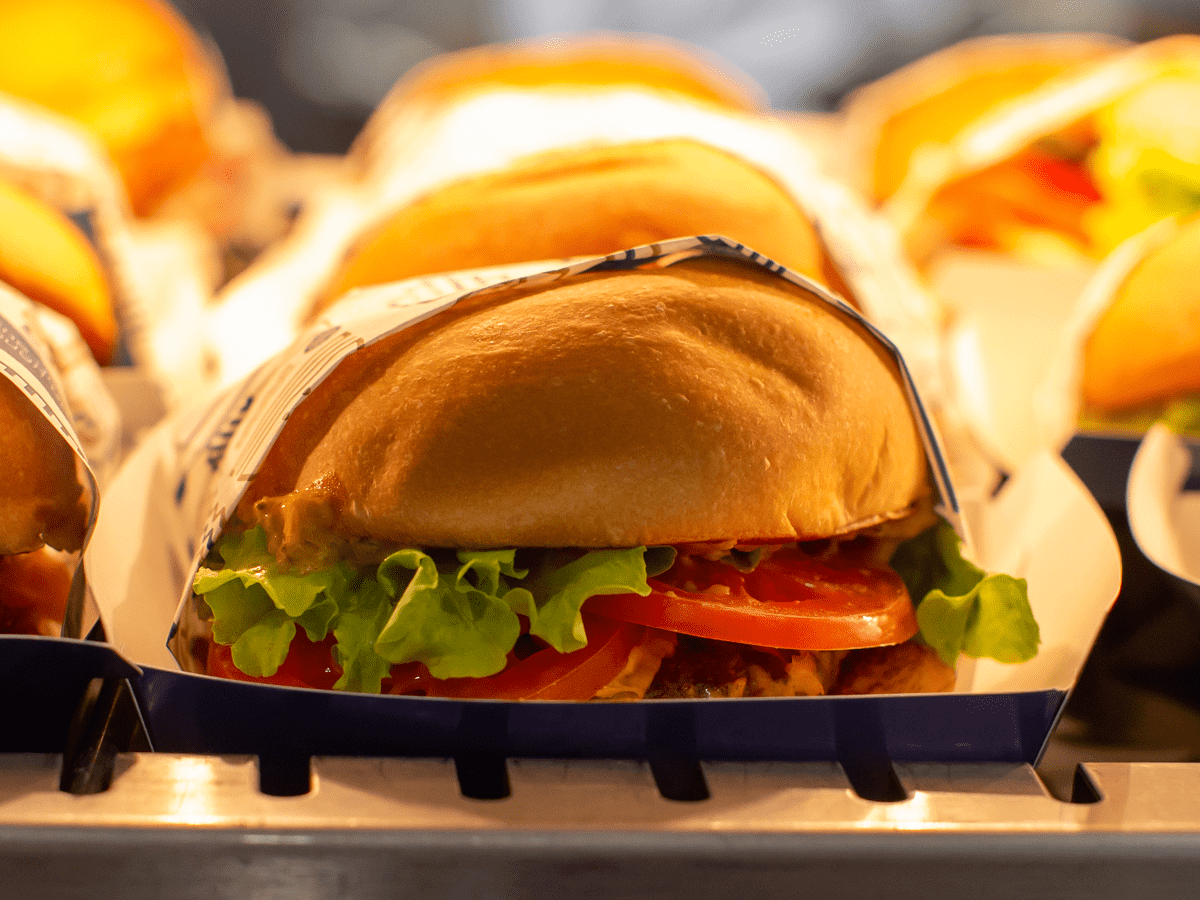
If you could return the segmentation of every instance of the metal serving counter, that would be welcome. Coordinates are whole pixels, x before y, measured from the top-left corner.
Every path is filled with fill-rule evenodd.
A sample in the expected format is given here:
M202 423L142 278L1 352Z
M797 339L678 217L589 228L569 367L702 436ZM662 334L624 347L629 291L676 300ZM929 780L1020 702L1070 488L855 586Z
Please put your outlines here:
M474 799L463 795L464 763L437 759L318 758L312 761L310 791L294 797L262 794L255 759L137 753L117 755L111 786L101 794L75 795L59 790L61 756L9 754L0 761L0 893L26 897L511 897L720 897L761 892L855 897L1194 896L1200 884L1200 764L1112 763L1083 765L1076 778L1075 803L1053 799L1029 765L897 764L893 768L903 800L866 800L856 794L838 763L699 763L706 799L669 801L660 794L661 774L642 762L511 760L502 765L510 793L501 799Z

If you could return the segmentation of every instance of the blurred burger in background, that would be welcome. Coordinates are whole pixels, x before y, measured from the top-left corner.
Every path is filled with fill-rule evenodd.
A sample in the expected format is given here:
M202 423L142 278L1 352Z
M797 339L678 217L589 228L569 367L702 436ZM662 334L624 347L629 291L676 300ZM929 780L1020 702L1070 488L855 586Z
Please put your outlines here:
M1200 435L1200 287L1195 276L1196 261L1200 258L1200 218L1193 216L1164 240L1152 246L1119 284L1084 345L1082 375L1082 425L1090 430L1142 432L1156 421L1164 421L1177 432Z
M226 278L271 241L283 234L305 192L292 170L300 165L311 179L330 177L328 172L296 161L275 138L268 115L256 104L233 97L219 51L200 37L167 0L13 0L0 5L0 92L48 109L78 124L101 142L121 176L132 212L137 218L188 223L216 242L215 254L225 255Z
M94 246L76 224L58 209L18 184L0 177L0 281L28 297L73 320L98 363L105 364L111 360L117 340L118 328L107 274Z
M986 44L990 61L982 73L958 72L952 87L897 112L876 139L873 182L874 196L902 229L913 258L925 265L944 247L962 247L1002 252L1039 262L1099 260L1133 234L1166 217L1189 214L1200 207L1200 148L1193 123L1179 111L1192 108L1200 95L1200 38L1182 35L1124 48L1107 38L1091 36L994 39ZM887 94L887 79L857 96L850 113ZM971 43L917 65L930 68L940 58L973 58ZM942 124L925 129L934 112ZM1012 60L1003 63L1004 48L1011 49Z
M400 209L357 239L341 261L313 309L317 314L350 289L423 275L538 260L602 255L622 249L697 234L721 234L748 245L794 270L829 282L836 278L808 216L778 183L743 159L698 141L679 139L559 149L518 161L509 168L444 185Z

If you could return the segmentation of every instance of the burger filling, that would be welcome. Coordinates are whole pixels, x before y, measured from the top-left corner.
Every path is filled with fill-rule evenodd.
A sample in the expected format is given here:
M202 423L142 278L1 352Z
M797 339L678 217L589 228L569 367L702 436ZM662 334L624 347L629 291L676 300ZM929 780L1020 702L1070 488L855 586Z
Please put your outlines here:
M1018 253L1034 258L1067 254L1101 258L1129 237L1167 217L1192 215L1200 210L1200 135L1193 124L1176 113L1200 103L1200 80L1190 73L1166 75L1153 79L1082 120L1044 137L1010 158L945 185L932 200L931 210L947 240L958 245Z
M951 689L959 653L1019 663L1035 655L1039 638L1021 579L986 574L960 556L958 536L942 521L909 538L906 525L887 525L829 540L786 543L718 543L614 549L521 549L461 550L393 546L336 533L333 517L297 494L258 502L255 521L227 530L194 578L198 633L189 634L193 668L227 677L342 690L435 696L549 700L769 696Z

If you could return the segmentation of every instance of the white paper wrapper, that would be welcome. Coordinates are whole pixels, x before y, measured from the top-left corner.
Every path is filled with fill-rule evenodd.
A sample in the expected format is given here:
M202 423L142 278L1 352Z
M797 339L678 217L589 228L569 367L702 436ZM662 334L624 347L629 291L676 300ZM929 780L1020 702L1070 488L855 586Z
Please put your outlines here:
M936 289L955 304L957 312L947 337L947 359L955 405L989 456L1006 470L1014 469L1041 451L1059 452L1076 432L1081 408L1083 347L1119 288L1139 261L1178 232L1175 220L1165 220L1122 243L1096 267L1085 266L1044 269L997 254L966 251L947 253L931 275Z
M504 168L525 157L560 148L689 137L747 160L783 185L810 216L833 259L870 318L886 330L902 348L931 405L939 392L935 334L939 309L911 272L892 231L846 188L823 173L815 155L787 123L700 106L668 96L630 89L587 91L498 90L473 96L445 108L402 117L377 137L391 152L374 156L376 163L360 183L331 186L314 198L289 239L275 247L219 295L205 334L218 368L217 385L229 385L288 344L300 330L315 297L358 236L396 210L441 185Z
M1194 464L1186 442L1162 425L1155 425L1146 434L1140 445L1130 470L1126 503L1130 529L1141 551L1154 563L1177 578L1200 586L1200 491L1184 489Z
M457 300L457 295L438 295L443 279L365 289L353 306L338 306L339 318L351 310L364 315L314 327L288 350L213 401L189 414L177 414L153 431L115 480L86 558L89 581L113 644L135 662L171 670L179 669L165 644L182 601L190 595L191 576L219 533L293 407L338 361L363 344L434 314ZM1119 553L1106 521L1085 490L1058 459L1043 455L1015 474L995 498L968 511L982 565L1029 579L1031 601L1042 628L1042 651L1034 661L1016 666L964 664L958 690L968 691L1069 689L1120 584ZM935 481L943 477L945 464L935 437L918 404ZM638 259L697 246L697 241L678 241L638 251ZM594 261L531 277L549 281L589 268ZM833 303L832 295L796 276L788 276ZM952 488L938 481L942 499L954 498ZM951 502L941 510L952 522L957 518Z

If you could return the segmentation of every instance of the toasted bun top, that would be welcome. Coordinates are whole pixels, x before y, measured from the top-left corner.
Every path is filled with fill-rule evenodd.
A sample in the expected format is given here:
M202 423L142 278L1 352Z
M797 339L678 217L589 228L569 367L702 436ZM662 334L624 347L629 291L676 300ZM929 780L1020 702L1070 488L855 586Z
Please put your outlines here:
M220 89L220 75L186 21L162 0L39 0L0 3L0 91L23 97L75 120L103 141L123 179L134 211L141 215L151 213L166 194L196 173L208 153L205 123Z
M604 254L644 244L696 234L721 233L800 272L821 278L823 259L820 243L808 218L783 187L744 160L693 140L670 140L567 149L533 157L509 169L452 183L413 203L357 243L318 302L318 312L351 288L422 275L527 261Z
M104 364L110 360L117 337L117 321L103 266L96 252L82 231L62 212L14 184L0 178L0 280L26 296L72 319L97 360Z
M1169 241L1148 255L1131 273L1119 289L1084 347L1082 391L1084 402L1101 410L1114 411L1200 392L1200 287L1195 276L1196 259L1200 259L1200 218L1193 218Z
M293 413L238 510L243 520L254 521L256 500L299 516L313 496L331 500L334 512L315 513L330 530L425 546L614 546L730 539L792 539L828 536L902 516L929 491L922 445L892 359L859 326L807 292L736 261L699 259L660 269L588 274L546 287L489 291L349 356ZM292 533L303 533L314 521L289 523Z
M390 92L383 105L422 99L443 103L488 90L561 86L570 88L635 86L683 95L691 99L746 110L762 109L766 104L760 88L719 69L723 64L698 47L649 34L595 33L485 45L436 56L412 68Z
M0 481L0 554L23 553L38 549L45 544L64 550L76 550L82 547L87 521L87 512L80 483L77 478L75 456L66 441L13 382L0 375L0 463L4 476Z

